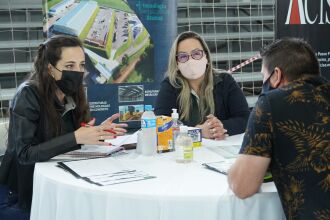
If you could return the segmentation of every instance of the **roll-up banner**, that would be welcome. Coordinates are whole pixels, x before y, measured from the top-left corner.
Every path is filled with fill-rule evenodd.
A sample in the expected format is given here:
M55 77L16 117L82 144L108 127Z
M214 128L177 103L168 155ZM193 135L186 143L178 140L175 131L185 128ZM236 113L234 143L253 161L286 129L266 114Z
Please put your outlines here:
M294 37L303 38L312 45L319 60L322 74L325 78L330 79L330 45L329 41L330 37L330 0L277 0L276 27L276 37L277 39L285 37Z
M158 92L160 83L164 77L167 66L170 46L177 33L176 0L95 0L91 1L73 0L43 0L44 22L44 33L46 37L60 34L71 35L79 37L83 43L86 56L86 72L84 78L87 96L90 106L92 116L96 118L98 124L114 113L120 112L119 122L127 122L132 129L140 126L140 119L146 105L153 105Z

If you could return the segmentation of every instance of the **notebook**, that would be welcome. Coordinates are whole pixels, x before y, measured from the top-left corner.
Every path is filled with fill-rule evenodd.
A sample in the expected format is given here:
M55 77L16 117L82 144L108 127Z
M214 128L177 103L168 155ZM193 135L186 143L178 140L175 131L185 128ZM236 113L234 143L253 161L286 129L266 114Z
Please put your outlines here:
M104 157L109 156L122 150L123 150L123 147L119 146L111 146L93 145L82 145L81 149L65 153L64 155L69 155L79 157L84 157L88 156L95 157Z

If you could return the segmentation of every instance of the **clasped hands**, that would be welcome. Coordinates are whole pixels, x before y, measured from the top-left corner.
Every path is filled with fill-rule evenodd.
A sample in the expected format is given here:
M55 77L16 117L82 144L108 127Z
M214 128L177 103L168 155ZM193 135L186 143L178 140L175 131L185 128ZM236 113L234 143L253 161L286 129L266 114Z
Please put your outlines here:
M218 140L222 140L226 138L228 136L227 131L223 126L222 122L216 117L213 115L211 114L207 116L207 119L203 124L195 126L202 129L202 136L205 138Z
M116 113L97 126L94 126L95 122L95 118L88 122L83 126L76 130L74 133L76 140L77 144L106 145L112 145L103 141L107 139L112 139L125 134L128 131L124 128L128 126L126 123L122 123L118 124L112 122L116 119L119 118L120 114Z

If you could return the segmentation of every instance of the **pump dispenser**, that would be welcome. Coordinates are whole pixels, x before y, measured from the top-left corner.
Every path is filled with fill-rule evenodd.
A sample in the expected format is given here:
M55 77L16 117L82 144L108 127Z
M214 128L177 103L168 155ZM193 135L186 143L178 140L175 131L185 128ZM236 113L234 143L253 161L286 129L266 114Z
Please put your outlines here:
M172 111L171 115L172 119L176 119L176 122L179 118L179 114L177 113L177 109L173 108Z
M178 136L180 132L180 125L182 125L179 121L179 114L177 113L177 109L173 108L172 111L171 116L173 121L172 128L173 137L172 144L173 146L172 147L175 151L175 143L176 139Z
M176 161L180 163L188 163L192 161L193 159L193 144L192 139L188 134L188 127L186 126L180 126L180 132L175 142L176 152Z

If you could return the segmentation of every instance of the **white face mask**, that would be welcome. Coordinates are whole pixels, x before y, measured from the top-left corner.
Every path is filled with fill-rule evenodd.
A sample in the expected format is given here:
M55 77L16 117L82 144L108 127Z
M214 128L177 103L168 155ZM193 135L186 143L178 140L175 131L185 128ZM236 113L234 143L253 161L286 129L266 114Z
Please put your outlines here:
M191 59L184 63L178 63L178 68L183 76L187 79L189 79L193 80L198 79L204 75L205 73L207 62L208 62L205 55L199 60Z

